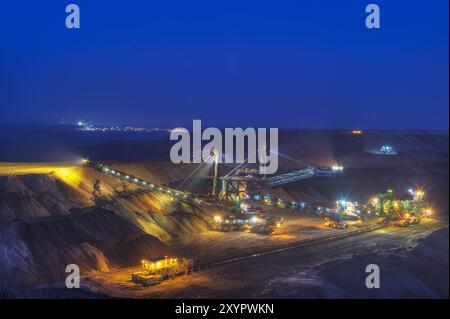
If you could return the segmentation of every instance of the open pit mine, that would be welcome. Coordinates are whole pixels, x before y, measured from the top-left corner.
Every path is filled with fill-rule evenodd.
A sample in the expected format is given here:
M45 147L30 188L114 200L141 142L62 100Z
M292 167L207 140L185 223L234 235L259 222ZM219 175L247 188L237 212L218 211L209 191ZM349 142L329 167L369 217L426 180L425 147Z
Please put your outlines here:
M267 176L250 164L173 164L169 159L119 160L109 151L101 155L87 151L76 161L42 162L0 162L0 293L2 297L57 298L227 298L231 296L240 298L448 298L448 132L368 132L350 131L289 131L280 133L279 171ZM383 289L368 289L364 286L368 264L380 265ZM81 278L79 289L66 288L67 265L78 266Z

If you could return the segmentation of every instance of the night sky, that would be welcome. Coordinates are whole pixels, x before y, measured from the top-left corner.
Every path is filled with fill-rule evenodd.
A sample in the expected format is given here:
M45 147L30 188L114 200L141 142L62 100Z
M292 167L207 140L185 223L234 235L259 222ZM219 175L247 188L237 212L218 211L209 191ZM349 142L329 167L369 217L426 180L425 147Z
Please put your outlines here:
M183 0L108 1L92 0L31 0L27 1L3 0L0 5L0 123L75 123L80 120L109 125L138 124L153 126L190 126L193 119L200 119L207 125L235 127L242 126L293 128L406 128L448 129L448 0L422 1L413 0L365 1L311 0L307 1ZM365 7L369 2L381 6L381 30L370 30L365 27ZM65 6L70 3L79 4L81 11L81 30L65 29Z

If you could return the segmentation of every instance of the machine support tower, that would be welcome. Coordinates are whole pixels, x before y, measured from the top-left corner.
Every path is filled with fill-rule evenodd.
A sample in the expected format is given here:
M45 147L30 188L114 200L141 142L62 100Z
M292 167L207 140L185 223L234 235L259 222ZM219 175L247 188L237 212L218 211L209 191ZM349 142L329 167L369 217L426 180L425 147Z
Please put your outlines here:
M214 176L213 180L212 193L210 194L216 198L218 197L217 188L218 184L219 172L219 152L214 147L211 151L211 156L213 156L214 160Z

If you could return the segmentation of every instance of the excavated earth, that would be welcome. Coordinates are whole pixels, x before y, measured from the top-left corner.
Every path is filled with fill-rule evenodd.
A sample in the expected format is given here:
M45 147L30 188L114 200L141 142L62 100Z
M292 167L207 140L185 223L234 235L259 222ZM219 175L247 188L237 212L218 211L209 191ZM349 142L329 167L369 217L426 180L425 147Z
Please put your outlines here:
M103 176L91 168L74 167L66 177L58 174L41 174L0 176L0 271L2 282L27 283L49 282L64 278L66 265L75 263L79 265L82 271L94 270L107 271L116 267L124 267L138 264L143 257L158 257L170 254L173 250L164 243L184 235L196 233L209 229L209 220L203 207L189 203L172 201L167 195L140 191L111 178ZM100 191L105 203L94 206L92 192L93 184L100 179ZM127 168L130 173L147 177L142 171L133 166Z
M149 258L171 254L174 250L171 244L197 234L202 234L211 230L211 211L207 206L174 200L167 195L139 190L113 178L102 175L91 168L75 166L60 172L41 174L8 175L0 176L0 290L13 285L27 285L52 282L65 278L65 266L72 263L78 264L83 271L107 272L118 268L136 266L143 257ZM289 184L268 191L287 199L303 200L314 204L332 205L338 196L364 202L373 194L382 191L388 186L399 192L412 187L422 187L427 190L427 199L432 202L439 219L448 220L448 132L368 132L362 135L353 135L348 132L306 131L287 131L280 133L280 173L301 168L307 165L328 166L338 163L346 167L343 176L334 178L318 177ZM193 164L174 165L168 160L135 161L119 162L112 155L110 164L118 169L152 182L197 192L207 193L211 185L211 179L188 179L199 167ZM382 143L392 145L398 152L394 155L381 155L373 153ZM93 189L95 184L99 185L101 204L94 205ZM302 296L301 292L295 291L291 295ZM231 168L222 167L222 174ZM321 274L329 269L324 265Z

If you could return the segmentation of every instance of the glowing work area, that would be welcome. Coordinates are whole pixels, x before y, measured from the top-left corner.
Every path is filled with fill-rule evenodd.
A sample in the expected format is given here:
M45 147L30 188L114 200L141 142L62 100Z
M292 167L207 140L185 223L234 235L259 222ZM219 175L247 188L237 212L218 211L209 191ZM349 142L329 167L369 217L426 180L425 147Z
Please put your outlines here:
M16 175L39 174L49 174L58 172L63 175L69 173L70 169L74 169L78 167L77 163L72 163L66 162L68 163L0 163L0 175Z

